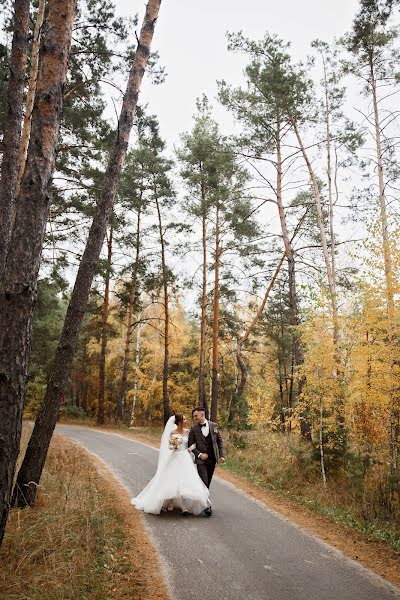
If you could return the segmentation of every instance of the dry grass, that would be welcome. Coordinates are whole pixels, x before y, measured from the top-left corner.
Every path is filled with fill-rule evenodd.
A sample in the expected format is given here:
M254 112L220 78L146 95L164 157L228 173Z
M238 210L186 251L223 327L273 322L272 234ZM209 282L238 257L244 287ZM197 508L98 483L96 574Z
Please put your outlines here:
M257 485L276 492L282 496L324 515L334 522L355 529L361 533L376 540L383 540L399 553L400 549L400 506L395 500L389 504L387 500L389 493L383 494L383 476L378 467L370 470L369 476L362 478L356 470L341 471L328 477L328 487L323 488L318 461L312 457L310 447L294 436L289 438L283 434L246 432L242 433L231 432L225 436L228 456L227 466L230 470Z
M42 479L35 509L12 510L0 554L2 566L0 578L0 597L5 600L118 600L124 598L139 600L167 600L169 596L162 578L160 565L156 553L148 539L139 515L130 504L127 494L104 470L100 472L93 460L83 449L59 436L54 437ZM24 428L23 445L27 442L28 430Z

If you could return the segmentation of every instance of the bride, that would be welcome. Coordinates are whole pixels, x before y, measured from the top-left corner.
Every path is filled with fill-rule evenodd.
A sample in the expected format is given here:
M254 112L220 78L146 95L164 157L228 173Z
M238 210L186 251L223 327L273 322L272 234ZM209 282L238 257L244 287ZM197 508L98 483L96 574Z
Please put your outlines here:
M184 514L190 513L198 515L211 506L209 491L199 476L195 465L190 454L194 447L188 448L188 438L189 430L185 428L186 420L184 415L177 413L171 417L166 424L161 440L157 470L153 478L138 496L132 499L131 503L138 509L147 513L158 514L163 510L172 510L177 507Z

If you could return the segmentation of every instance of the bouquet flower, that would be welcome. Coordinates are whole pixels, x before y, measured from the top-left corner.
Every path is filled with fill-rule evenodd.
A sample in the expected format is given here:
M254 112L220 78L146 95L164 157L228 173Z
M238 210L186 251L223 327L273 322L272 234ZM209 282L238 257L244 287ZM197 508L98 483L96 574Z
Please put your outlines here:
M183 440L182 435L181 435L177 433L173 433L175 434L171 434L169 441L169 449L172 450L178 450L182 444Z

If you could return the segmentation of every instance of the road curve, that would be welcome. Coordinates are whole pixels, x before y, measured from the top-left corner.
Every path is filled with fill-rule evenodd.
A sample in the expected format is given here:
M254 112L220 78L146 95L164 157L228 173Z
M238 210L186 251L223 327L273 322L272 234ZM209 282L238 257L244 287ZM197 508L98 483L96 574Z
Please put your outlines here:
M166 566L170 585L175 600L387 600L400 597L400 590L392 586L384 580L264 506L221 479L214 478L211 488L214 513L211 518L193 517L184 518L176 513L164 513L160 516L144 515L144 522ZM120 435L82 427L58 425L57 432L71 438L99 457L107 465L134 497L154 475L158 450Z

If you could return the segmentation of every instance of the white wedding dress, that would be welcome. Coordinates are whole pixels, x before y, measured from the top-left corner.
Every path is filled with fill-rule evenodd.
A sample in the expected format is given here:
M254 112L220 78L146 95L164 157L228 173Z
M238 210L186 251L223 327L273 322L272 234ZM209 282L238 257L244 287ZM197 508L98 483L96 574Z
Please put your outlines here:
M165 427L161 442L157 470L155 475L139 495L130 501L138 509L147 513L158 514L164 509L173 507L197 515L207 508L211 506L208 489L200 478L195 465L188 450L188 434L183 435L183 442L180 448L176 450L169 450L169 438L176 428L175 417L171 417Z

